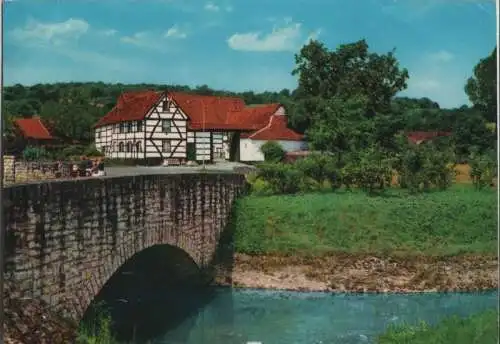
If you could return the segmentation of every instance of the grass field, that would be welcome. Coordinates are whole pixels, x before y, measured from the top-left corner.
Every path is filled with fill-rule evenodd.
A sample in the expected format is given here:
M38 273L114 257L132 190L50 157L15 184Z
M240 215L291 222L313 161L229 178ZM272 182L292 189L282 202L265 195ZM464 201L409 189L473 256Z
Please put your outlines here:
M391 329L377 339L379 344L477 344L497 344L499 339L498 330L498 315L495 309L490 311L483 312L464 319L456 317L449 318L440 323L435 326L422 325L415 327L404 326Z
M299 195L295 196L247 197L240 199L236 205L234 214L235 236L235 247L237 252L252 254L267 254L271 253L316 255L337 252L384 254L421 254L441 256L469 253L495 254L497 250L497 210L496 193L493 189L477 191L470 185L457 185L446 191L434 192L411 196L399 189L390 190L384 197L370 197L359 191Z

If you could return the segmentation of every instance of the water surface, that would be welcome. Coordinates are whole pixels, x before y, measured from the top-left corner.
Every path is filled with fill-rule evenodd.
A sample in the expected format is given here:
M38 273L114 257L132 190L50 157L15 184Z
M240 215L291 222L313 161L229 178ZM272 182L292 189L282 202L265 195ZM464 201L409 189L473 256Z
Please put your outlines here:
M264 344L336 344L373 343L376 335L382 333L388 325L405 323L416 324L422 320L432 324L449 315L467 316L473 313L496 308L498 304L498 291L474 293L367 294L353 294L313 293L244 289L222 289L216 289L214 298L200 311L182 322L175 328L153 340L152 343L193 344L243 344L249 342L260 342Z

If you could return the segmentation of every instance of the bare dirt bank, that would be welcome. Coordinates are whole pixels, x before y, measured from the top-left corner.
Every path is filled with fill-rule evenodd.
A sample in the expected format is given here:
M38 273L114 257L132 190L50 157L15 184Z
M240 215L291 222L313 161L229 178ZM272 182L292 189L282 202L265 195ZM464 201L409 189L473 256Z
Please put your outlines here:
M309 258L290 256L252 256L236 254L231 276L216 279L216 283L238 287L280 289L308 291L391 292L459 291L468 291L498 288L498 257L486 256L463 256L439 258L429 257L398 257L386 258L364 255L353 255L341 254L321 257Z

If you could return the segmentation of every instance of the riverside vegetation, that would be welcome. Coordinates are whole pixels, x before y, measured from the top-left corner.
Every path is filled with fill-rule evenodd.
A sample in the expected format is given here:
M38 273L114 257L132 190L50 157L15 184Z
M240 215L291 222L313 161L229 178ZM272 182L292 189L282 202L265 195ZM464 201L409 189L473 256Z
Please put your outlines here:
M315 283L308 289L371 291L465 290L495 288L497 284L496 229L496 197L491 189L496 173L496 99L496 47L489 56L479 61L464 88L473 105L452 109L441 109L437 103L427 98L415 99L395 97L407 87L408 71L400 67L394 53L379 54L371 52L365 39L330 50L319 41L310 41L296 55L296 69L292 72L298 76L298 88L293 91L236 94L211 90L205 86L192 90L198 94L241 95L247 103L280 102L286 106L291 126L306 136L310 150L321 152L291 164L283 163L283 149L276 143L271 142L262 147L267 161L258 166L258 173L248 176L252 194L239 200L234 208L235 284L254 286L261 278L271 276L275 279L260 286L300 289L299 283ZM25 87L18 85L5 88L7 134L11 131L11 120L22 115L40 115L61 137L68 136L82 144L57 152L26 152L26 156L69 155L91 148L91 126L111 107L120 91L141 88L189 90L182 86L79 84L73 83ZM392 329L379 338L380 343L474 343L489 344L498 342L492 332L496 324L490 312L465 320L452 319L432 328L427 326ZM103 316L96 325L81 331L80 343L109 343L109 319ZM452 135L417 145L409 143L404 134L409 131L446 131ZM455 163L468 163L471 168L469 185L454 185Z

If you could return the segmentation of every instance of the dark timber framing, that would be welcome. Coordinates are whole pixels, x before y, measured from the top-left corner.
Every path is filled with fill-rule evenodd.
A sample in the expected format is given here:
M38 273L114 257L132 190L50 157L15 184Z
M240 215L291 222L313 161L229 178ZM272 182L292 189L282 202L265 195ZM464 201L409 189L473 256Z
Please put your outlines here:
M189 114L184 111L167 92L162 92L161 96L148 110L143 120L130 122L122 122L106 125L96 128L96 147L101 150L105 148L104 155L111 158L134 159L142 159L146 161L153 159L167 160L176 159L181 163L189 158L198 161L212 162L216 159L227 159L228 149L227 139L230 135L227 131L211 129L203 130L188 130ZM169 120L171 124L169 132L162 132L162 120ZM163 140L170 141L170 152L163 152ZM194 144L194 157L188 156L188 143ZM118 146L122 141L125 148L123 152L119 152ZM139 121L141 125L141 131L133 130L129 131L128 127L137 129ZM133 149L128 150L131 142ZM125 129L120 132L120 126ZM140 145L140 151L136 148Z

